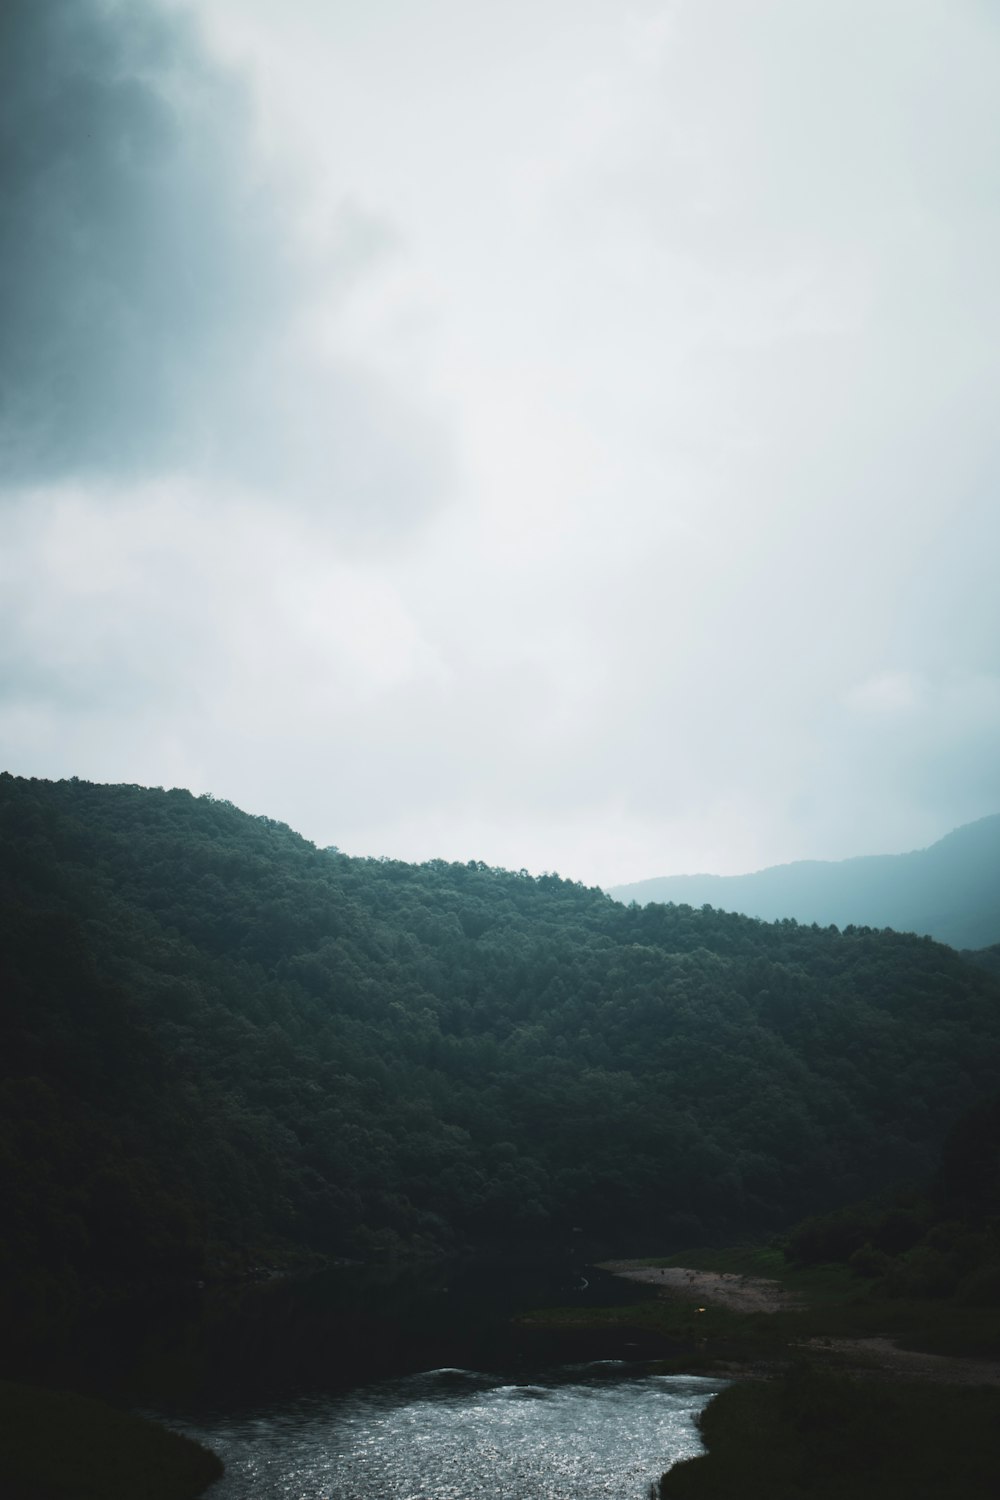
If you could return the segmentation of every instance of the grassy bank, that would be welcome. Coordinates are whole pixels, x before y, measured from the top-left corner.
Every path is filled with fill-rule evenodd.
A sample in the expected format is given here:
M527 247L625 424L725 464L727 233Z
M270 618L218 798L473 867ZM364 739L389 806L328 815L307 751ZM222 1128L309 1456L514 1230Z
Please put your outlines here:
M704 1286L681 1287L637 1305L599 1309L554 1309L531 1315L553 1328L640 1337L645 1351L658 1339L666 1370L764 1377L738 1380L711 1403L700 1421L708 1455L674 1467L661 1481L661 1500L870 1500L987 1500L1000 1491L1000 1388L946 1384L925 1378L916 1382L865 1348L838 1347L840 1340L884 1339L906 1350L971 1359L1000 1359L1000 1310L963 1306L947 1299L901 1299L879 1296L844 1265L795 1267L776 1248L745 1248L693 1251L640 1263L651 1268L685 1268L730 1277L765 1278L778 1282L800 1305L771 1312L745 1311L712 1303ZM979 1379L977 1367L965 1366L955 1378Z
M805 1267L790 1264L779 1248L740 1247L722 1250L696 1250L648 1262L652 1266L684 1266L701 1270L773 1279L802 1302L800 1308L749 1317L724 1313L724 1309L706 1309L707 1329L742 1338L773 1353L794 1348L806 1339L886 1337L895 1341L901 1348L968 1358L1000 1359L1000 1308L959 1304L948 1298L880 1297L869 1282L854 1276L843 1263ZM676 1321L676 1311L668 1316Z
M0 1491L6 1500L141 1500L193 1500L224 1471L220 1459L200 1445L153 1422L121 1412L99 1401L72 1394L0 1381Z
M655 1267L684 1267L721 1274L771 1278L800 1301L801 1305L774 1312L742 1311L714 1304L702 1292L678 1293L627 1306L556 1308L531 1313L531 1323L579 1333L586 1329L637 1333L647 1348L651 1339L659 1338L669 1354L687 1359L689 1369L710 1369L715 1363L781 1361L797 1358L807 1340L889 1338L905 1349L978 1359L1000 1359L1000 1309L959 1305L947 1299L884 1298L872 1295L871 1284L856 1277L843 1265L800 1268L788 1265L780 1251L768 1248L740 1248L725 1250L700 1250L640 1263Z
M708 1454L674 1466L659 1483L660 1500L842 1500L983 1500L994 1500L1000 1468L1000 1391L992 1388L960 1388L927 1384L875 1384L852 1380L807 1366L793 1366L780 1380L736 1383L715 1399L704 1412L700 1423Z

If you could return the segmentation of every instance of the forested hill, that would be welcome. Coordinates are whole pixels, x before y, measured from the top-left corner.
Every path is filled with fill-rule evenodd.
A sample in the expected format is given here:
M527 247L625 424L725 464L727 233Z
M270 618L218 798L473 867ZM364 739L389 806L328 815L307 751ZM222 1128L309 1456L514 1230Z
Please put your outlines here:
M806 923L865 924L930 935L959 949L977 949L1000 943L1000 814L958 828L929 848L900 855L860 857L837 862L807 861L775 866L742 876L684 875L654 878L611 888L609 893L622 902L682 902L697 906L704 904L769 920L791 917Z
M57 1307L79 1285L209 1273L245 1254L297 1246L357 1256L415 1241L439 1247L508 1235L563 1235L575 1226L619 1244L676 1243L779 1225L930 1167L945 1130L969 1103L994 1089L1000 1061L1000 984L934 941L860 929L844 933L669 906L625 907L569 881L435 861L417 866L321 851L280 824L183 792L0 776L0 895L3 899L0 1180L5 1219L0 1287L17 1292L17 1308Z

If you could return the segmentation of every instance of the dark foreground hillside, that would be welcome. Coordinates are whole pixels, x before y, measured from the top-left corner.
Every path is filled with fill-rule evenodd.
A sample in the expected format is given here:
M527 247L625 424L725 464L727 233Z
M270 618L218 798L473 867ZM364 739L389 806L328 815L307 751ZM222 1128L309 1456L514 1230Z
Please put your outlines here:
M0 1271L14 1323L60 1318L84 1288L142 1286L167 1278L198 1278L299 1249L358 1256L413 1243L436 1247L583 1231L624 1247L766 1230L930 1168L947 1126L994 1085L1000 1060L1000 985L935 942L888 932L823 930L670 906L622 907L594 888L469 865L361 860L317 849L282 825L185 792L0 776L0 898L2 902L0 1180L7 1222Z

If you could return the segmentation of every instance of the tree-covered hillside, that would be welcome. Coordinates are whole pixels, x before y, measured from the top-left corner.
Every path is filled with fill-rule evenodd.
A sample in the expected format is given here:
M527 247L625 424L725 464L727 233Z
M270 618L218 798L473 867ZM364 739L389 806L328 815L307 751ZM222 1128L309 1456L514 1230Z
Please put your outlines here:
M617 1243L690 1240L776 1226L929 1168L946 1129L970 1102L994 1088L1000 1062L1000 987L994 977L930 940L860 929L838 932L669 906L625 907L571 882L468 865L361 860L318 849L280 824L183 791L22 780L0 776L2 1051L0 1180L6 1217L0 1284L52 1316L85 1285L204 1275L241 1256L292 1245L354 1256L415 1241L435 1246L582 1229Z
M703 874L660 877L611 888L611 895L625 902L683 902L699 906L707 902L717 908L773 920L789 917L808 923L865 924L930 935L957 948L978 949L1000 942L1000 814L958 828L928 848L901 855L871 856L834 862L802 861L733 877Z

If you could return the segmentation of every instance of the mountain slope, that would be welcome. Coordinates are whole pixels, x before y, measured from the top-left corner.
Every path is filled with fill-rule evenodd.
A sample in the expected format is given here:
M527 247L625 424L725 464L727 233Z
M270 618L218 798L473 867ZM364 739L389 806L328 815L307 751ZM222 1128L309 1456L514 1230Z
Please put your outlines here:
M469 865L362 860L318 849L282 825L185 792L1 777L0 800L0 1189L6 1209L0 1275L10 1318L59 1317L80 1289L213 1274L258 1256L304 1249L363 1256L412 1242L437 1247L509 1236L562 1236L576 1225L618 1243L669 1242L766 1229L930 1168L944 1131L972 1100L991 1091L1000 1065L1000 984L931 940L863 930L845 934L678 907L622 907L594 888Z
M801 861L739 876L687 875L656 878L610 888L609 894L624 903L673 902L737 912L771 921L790 917L802 922L844 926L852 923L930 935L957 948L976 949L1000 942L1000 814L961 827L926 849L901 855L861 857L838 862Z

